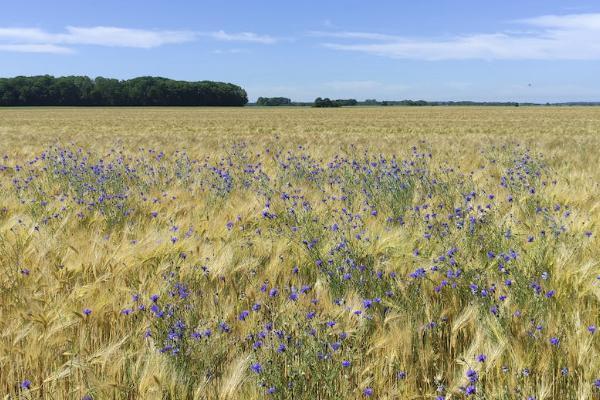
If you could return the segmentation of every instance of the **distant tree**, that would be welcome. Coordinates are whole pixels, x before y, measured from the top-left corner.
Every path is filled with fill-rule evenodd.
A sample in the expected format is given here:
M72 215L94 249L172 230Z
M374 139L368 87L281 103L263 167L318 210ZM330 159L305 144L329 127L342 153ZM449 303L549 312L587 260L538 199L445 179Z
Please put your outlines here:
M282 106L291 105L292 103L291 99L284 97L259 97L257 100L256 104L260 106Z
M137 106L243 106L248 102L247 93L241 87L229 83L206 81L193 82L172 80L160 77L140 77L123 81L98 77L94 79L83 76L54 77L47 75L30 77L0 78L0 106L120 106L124 105Z
M341 106L356 106L358 103L359 102L355 99L336 99L335 102L336 103Z
M328 98L323 98L319 97L315 99L313 107L321 108L340 107L340 105L334 101Z

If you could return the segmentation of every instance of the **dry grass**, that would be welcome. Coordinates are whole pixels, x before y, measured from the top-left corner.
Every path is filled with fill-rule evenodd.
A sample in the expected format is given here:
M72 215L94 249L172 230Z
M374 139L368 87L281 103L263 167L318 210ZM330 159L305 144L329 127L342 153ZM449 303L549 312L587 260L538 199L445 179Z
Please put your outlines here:
M475 399L589 399L600 394L594 383L600 376L600 339L587 328L599 324L600 308L600 108L392 108L188 109L146 108L0 109L0 189L0 392L5 398L58 399L84 398L105 399L362 398L364 388L373 388L375 399L464 398L469 368L477 372ZM465 207L464 196L472 190L477 193L467 214L477 219L478 233L456 228L456 207ZM464 274L439 292L434 289L446 276L429 270L435 263L444 274L459 267ZM525 174L527 186L501 187L499 182L513 170ZM414 161L389 181L391 156ZM505 262L510 273L499 272L499 252L517 251L518 259ZM435 259L456 245L456 266ZM287 297L305 284L312 288L294 301ZM151 308L151 294L159 294L160 319ZM414 185L408 200L398 182ZM425 278L409 277L420 266L428 271ZM342 206L361 218L345 219ZM259 362L264 370L258 375L249 367ZM243 310L251 311L244 322L237 317ZM364 300L383 299L365 309ZM340 276L347 272L354 274L347 284ZM202 332L202 340L192 340L191 332ZM437 218L425 217L439 205ZM553 336L561 339L558 347L548 342ZM488 357L482 364L474 359L481 353ZM218 327L223 321L229 325L229 334ZM279 338L264 326L283 331ZM273 287L281 291L275 298L268 295ZM32 381L29 390L20 387L24 380ZM510 289L503 284L508 277L515 282ZM351 367L341 367L341 360L351 360ZM254 303L261 303L261 311L250 310ZM283 353L276 350L282 342L288 347ZM172 327L180 319L186 328ZM438 223L451 223L437 232ZM538 295L530 284L542 286ZM413 208L428 203L427 211ZM527 167L519 163L529 154Z

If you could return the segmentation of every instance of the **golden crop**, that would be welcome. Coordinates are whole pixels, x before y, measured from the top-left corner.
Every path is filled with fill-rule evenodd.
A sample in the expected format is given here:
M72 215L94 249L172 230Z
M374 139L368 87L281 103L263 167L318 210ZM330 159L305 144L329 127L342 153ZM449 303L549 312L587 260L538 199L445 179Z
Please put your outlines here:
M305 398L450 399L591 399L600 396L600 332L593 333L600 320L600 107L364 107L335 109L244 108L0 108L0 246L0 399L204 399Z

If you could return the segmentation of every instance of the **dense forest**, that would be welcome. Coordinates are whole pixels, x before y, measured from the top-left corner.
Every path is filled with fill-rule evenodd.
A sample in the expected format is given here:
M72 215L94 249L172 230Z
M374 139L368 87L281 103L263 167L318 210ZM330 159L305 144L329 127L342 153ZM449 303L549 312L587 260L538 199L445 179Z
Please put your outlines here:
M206 81L193 82L172 80L160 77L140 77L128 80L121 80L98 77L94 79L84 76L55 77L48 75L30 77L0 78L0 106L244 106L248 101L246 91L239 86L229 83Z

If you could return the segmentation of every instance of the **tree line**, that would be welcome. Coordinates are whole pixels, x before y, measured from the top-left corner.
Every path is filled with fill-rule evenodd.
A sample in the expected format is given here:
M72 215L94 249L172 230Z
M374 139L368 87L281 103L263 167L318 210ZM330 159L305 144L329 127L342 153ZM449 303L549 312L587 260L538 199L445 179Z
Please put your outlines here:
M414 100L409 99L401 100L387 100L367 99L359 101L355 99L334 99L318 97L312 102L304 102L294 101L285 97L259 97L256 103L250 105L271 106L298 106L324 108L325 107L370 106L449 106L553 106L585 106L600 105L600 102L576 102L554 103L513 102L489 101L491 102L471 101L436 101Z
M248 101L247 92L239 86L229 83L209 81L181 81L158 77L143 76L127 80L122 80L99 77L93 79L86 76L75 76L55 77L48 75L41 76L20 76L12 78L0 78L0 106L244 106Z
M261 106L287 106L292 105L292 102L290 98L282 97L258 97L257 102L256 100L256 105Z
M313 102L295 102L286 97L259 97L254 105L261 106L301 106L324 107L332 107L353 106L361 104L355 99L337 99L333 100L328 98L323 98L319 97Z
M319 97L314 100L314 107L322 108L327 107L335 107L350 106L354 106L358 104L358 101L354 99L340 99L332 100L328 98L323 98Z

